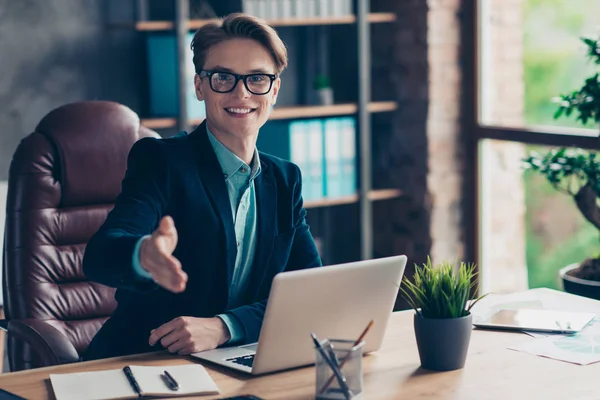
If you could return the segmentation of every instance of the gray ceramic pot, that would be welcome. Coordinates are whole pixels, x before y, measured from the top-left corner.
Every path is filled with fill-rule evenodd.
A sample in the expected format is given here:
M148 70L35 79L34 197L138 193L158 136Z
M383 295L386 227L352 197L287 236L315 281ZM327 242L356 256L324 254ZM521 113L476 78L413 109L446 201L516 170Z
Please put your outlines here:
M600 281L595 281L579 278L573 275L574 270L579 269L579 263L575 263L563 268L559 271L559 275L562 280L562 284L565 291L569 293L594 299L600 300Z
M431 370L447 371L462 368L465 363L471 335L472 327L472 314L460 318L438 319L421 317L415 314L414 319L414 328L422 367Z

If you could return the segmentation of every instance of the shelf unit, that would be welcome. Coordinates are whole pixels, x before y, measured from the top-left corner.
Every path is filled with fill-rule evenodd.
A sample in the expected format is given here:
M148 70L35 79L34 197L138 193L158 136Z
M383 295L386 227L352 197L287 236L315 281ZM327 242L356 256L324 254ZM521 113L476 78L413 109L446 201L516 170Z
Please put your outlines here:
M400 190L393 189L373 190L371 179L371 113L392 112L398 108L394 101L371 102L371 63L370 24L387 23L397 21L394 13L369 13L370 0L357 0L356 5L356 15L337 17L320 17L268 20L273 27L287 27L349 25L356 25L356 41L358 45L358 94L356 103L335 104L330 106L298 106L276 107L271 114L271 120L293 119L349 115L357 115L358 143L357 166L361 177L359 186L356 194L337 198L329 198L305 202L305 209L317 209L358 203L360 219L360 258L365 259L372 258L373 248L373 233L372 206L373 202L400 198L402 194ZM192 126L200 124L202 120L188 119L186 113L187 107L185 93L185 66L187 47L186 39L189 31L197 29L211 21L211 19L189 19L189 0L175 0L175 21L147 21L147 0L137 0L138 12L138 20L133 23L112 25L142 32L175 30L177 43L179 103L179 115L162 118L143 118L140 123L151 129L163 129L176 128L180 130L188 130Z

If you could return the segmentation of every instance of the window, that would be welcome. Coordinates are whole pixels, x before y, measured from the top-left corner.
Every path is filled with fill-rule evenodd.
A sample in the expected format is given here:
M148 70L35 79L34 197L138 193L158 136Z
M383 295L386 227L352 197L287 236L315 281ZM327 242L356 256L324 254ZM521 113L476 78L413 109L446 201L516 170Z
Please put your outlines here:
M576 119L576 113L567 118L553 119L558 105L552 100L562 94L571 93L581 87L585 77L591 76L598 69L586 56L586 47L579 38L585 36L597 37L599 31L600 0L526 0L512 1L480 0L478 9L480 25L479 33L480 107L479 121L484 125L493 125L513 127L534 127L538 129L551 126L574 128L559 131L563 133L597 136L598 132L592 121L585 126Z
M486 287L499 291L513 291L536 287L561 288L557 274L560 269L594 255L600 251L600 237L597 229L581 215L572 197L554 188L541 174L526 170L522 161L533 151L543 156L554 147L547 146L528 145L516 142L483 139L480 144L481 203L482 275Z
M600 149L600 127L591 121L585 126L576 119L577 111L569 117L553 118L558 106L552 99L580 89L586 79L599 70L586 55L586 47L579 38L583 36L598 38L600 34L600 0L476 0L473 14L476 40L473 47L475 73L474 78L476 89L473 101L476 145L473 152L478 178L474 196L479 205L476 240L484 291L511 292L539 286L559 288L558 269L593 255L600 250L598 231L581 216L572 198L555 190L542 176L524 172L522 160L529 152L535 150L544 153L554 147Z

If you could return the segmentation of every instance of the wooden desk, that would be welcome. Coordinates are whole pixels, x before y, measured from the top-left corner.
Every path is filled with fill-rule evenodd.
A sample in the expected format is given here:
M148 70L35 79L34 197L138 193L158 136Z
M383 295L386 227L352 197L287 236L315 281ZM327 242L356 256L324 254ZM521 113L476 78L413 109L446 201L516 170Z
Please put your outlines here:
M506 346L534 339L522 333L508 333L478 330L473 331L467 362L464 369L448 372L432 372L421 369L413 329L413 312L403 311L392 315L383 346L380 350L364 357L364 399L543 399L600 399L600 391L596 382L600 372L600 362L585 367L508 350ZM196 398L213 399L246 393L254 394L267 399L314 399L315 383L314 368L310 367L254 378L204 364L222 392L220 396L202 396ZM30 399L54 399L48 377L50 373L61 373L119 368L127 364L156 365L171 365L198 362L187 358L174 357L164 353L149 354L89 362L0 375L0 387ZM573 300L572 296L544 289L535 292L539 297ZM600 311L600 302L575 297L575 303Z

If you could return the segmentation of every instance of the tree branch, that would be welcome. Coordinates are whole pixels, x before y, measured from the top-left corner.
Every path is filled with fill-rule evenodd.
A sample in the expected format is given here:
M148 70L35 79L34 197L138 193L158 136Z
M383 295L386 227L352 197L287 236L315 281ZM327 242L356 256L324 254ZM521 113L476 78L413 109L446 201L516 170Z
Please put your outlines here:
M574 197L577 206L580 211L584 217L598 229L600 230L600 209L597 204L597 195L590 183L585 184Z

